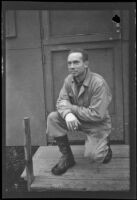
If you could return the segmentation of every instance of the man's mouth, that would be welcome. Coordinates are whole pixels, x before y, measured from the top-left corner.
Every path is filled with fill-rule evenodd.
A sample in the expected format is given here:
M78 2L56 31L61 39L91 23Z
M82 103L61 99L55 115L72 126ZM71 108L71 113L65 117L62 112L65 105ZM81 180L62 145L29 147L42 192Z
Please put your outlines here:
M75 71L70 71L70 73L74 74L78 73Z

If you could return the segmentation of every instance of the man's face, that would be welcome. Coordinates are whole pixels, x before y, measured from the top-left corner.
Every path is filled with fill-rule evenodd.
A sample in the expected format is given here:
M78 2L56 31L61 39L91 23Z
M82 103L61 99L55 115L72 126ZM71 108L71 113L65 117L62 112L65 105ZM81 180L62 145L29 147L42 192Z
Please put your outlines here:
M73 52L75 53L71 53L68 57L68 61L67 59L69 73L70 73L75 77L77 77L83 74L85 71L87 67L86 62L83 61L82 54L79 52Z

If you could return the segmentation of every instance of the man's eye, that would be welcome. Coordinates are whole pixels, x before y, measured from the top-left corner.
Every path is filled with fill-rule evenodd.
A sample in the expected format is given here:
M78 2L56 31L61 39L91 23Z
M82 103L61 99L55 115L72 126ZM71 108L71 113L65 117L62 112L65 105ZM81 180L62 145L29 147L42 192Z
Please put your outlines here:
M74 61L74 64L79 64L79 62L78 61Z
M79 61L73 61L73 62L69 62L67 63L69 67L72 63L74 64L77 65L79 64Z

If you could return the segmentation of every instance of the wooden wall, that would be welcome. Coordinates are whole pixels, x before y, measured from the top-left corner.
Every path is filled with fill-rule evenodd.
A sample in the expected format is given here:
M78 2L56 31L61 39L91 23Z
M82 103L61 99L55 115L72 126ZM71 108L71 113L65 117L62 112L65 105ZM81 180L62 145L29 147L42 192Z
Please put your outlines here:
M24 138L23 117L30 117L31 122L32 145L45 145L46 141L45 134L45 126L46 128L45 115L44 92L43 87L43 73L42 69L41 48L40 32L39 13L38 11L20 11L9 11L6 16L7 27L10 20L16 20L11 22L15 25L16 30L14 31L9 27L7 34L6 43L6 145L24 145ZM15 18L10 19L13 14L15 14ZM16 31L16 35L12 34ZM10 35L10 30L12 33Z

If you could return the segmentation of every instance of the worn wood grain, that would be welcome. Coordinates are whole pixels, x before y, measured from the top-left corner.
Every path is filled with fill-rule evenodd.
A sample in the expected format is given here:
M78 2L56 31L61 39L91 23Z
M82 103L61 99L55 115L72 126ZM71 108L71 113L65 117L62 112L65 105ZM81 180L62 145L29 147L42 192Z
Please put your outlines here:
M56 157L61 155L59 151L57 146L41 146L37 151L34 156L35 159L41 158L45 159L43 158L48 158L53 157L51 158L56 158ZM118 158L123 157L129 157L129 146L127 145L111 145L111 146L113 153L113 158L118 157ZM77 157L83 157L84 151L84 147L85 149L84 145L71 145L72 150L76 158Z
M25 143L24 147L25 153L26 171L27 185L29 191L30 191L30 187L32 182L33 182L34 178L33 168L33 164L31 150L31 139L30 124L30 118L26 117L25 119L24 117L24 121L25 137Z
M45 177L41 176L37 176L35 179L35 180L31 186L31 190L40 191L51 190L55 191L56 190L63 191L61 190L74 191L112 191L120 191L124 190L124 191L129 189L129 184L128 180L112 180L114 179L108 180L89 180L83 179L75 180L66 179L64 180L60 178L61 179L55 179L57 178L52 179L48 179L48 181L46 181Z
M102 166L92 167L92 164L87 163L87 162L81 165L81 163L77 162L77 163L74 167L69 169L66 173L61 176L62 178L67 179L115 179L113 180L129 178L129 171L128 167L123 169L122 167L120 168L106 168ZM53 163L47 168L48 167L44 164L46 163L39 163L39 167L37 164L38 169L34 171L35 175L36 176L40 175L46 178L50 178L54 177L51 172L51 169L56 163L57 162ZM57 179L60 179L60 177L57 177ZM48 160L47 161L48 163Z
M66 173L61 176L54 176L51 172L51 168L57 163L59 159L61 154L60 154L57 146L40 147L35 154L33 158L34 169L35 179L31 185L31 190L36 190L40 191L47 190L81 190L85 191L110 190L125 190L129 189L130 170L129 161L129 149L128 145L112 145L113 157L111 161L107 164L90 163L92 162L83 156L84 145L80 145L78 146L72 145L72 149L75 157L76 165L69 169ZM22 178L26 179L26 174L25 169L22 174Z
M123 170L128 170L129 168L129 159L127 158L121 159L123 160L116 158L118 159L112 159L111 162L105 165L106 164L99 164L99 165L95 163L89 163L91 162L87 160L82 158L75 158L76 164L77 165L72 168L76 169L75 168L78 170L84 168L86 164L86 169L88 168L94 170L96 169L100 170L104 170L104 169L108 170L112 172L112 170L120 170L121 172L121 168ZM35 160L33 160L34 166L35 166L34 171L35 176L39 175L39 173L41 173L45 171L50 172L52 167L53 167L58 160L59 159L49 159L47 160L43 159L39 159L39 161ZM25 173L25 169L24 172L22 175L22 177L24 177L26 172Z

